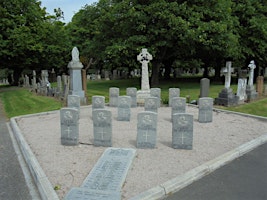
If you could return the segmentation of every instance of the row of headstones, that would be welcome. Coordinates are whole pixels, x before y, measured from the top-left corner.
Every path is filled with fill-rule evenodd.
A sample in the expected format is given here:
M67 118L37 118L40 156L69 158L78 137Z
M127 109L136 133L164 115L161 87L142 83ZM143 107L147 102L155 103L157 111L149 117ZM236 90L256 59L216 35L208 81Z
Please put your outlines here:
M8 85L9 84L8 79L1 79L0 81L0 85Z
M179 149L192 149L193 139L193 115L185 113L185 107L180 105L185 105L185 98L173 98L172 121L172 147ZM61 130L61 145L78 145L79 141L79 104L80 102L78 96L72 95L68 95L68 104L69 108L64 108L60 110ZM137 121L137 148L155 148L157 139L157 112L144 111L139 113L138 112ZM97 146L104 146L108 147L112 146L112 116L111 111L94 107L92 111L93 121L94 145ZM213 98L199 98L199 122L205 123L212 122L212 118ZM118 107L118 121L120 116L125 117L125 113L121 115ZM103 100L103 97L95 97L94 100ZM176 104L180 110L174 110ZM124 99L125 96L119 99ZM127 97L128 100L131 97Z

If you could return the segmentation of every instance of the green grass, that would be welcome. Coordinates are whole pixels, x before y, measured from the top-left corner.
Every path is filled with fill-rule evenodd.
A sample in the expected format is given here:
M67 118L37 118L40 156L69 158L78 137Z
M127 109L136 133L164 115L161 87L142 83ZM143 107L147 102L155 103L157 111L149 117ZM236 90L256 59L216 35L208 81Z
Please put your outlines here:
M1 91L0 96L1 99L4 105L5 111L8 117L10 118L16 116L28 114L43 112L47 111L56 110L61 108L62 104L61 102L56 100L53 98L42 96L38 96L31 92L25 89L20 88L14 89L14 88L9 90Z
M8 117L12 117L22 115L35 113L48 111L60 109L64 104L54 98L42 96L37 96L36 94L32 93L25 89L20 88L4 87L0 87L0 97L3 103ZM137 89L140 89L140 79L127 79L129 80L93 81L87 81L87 94L90 105L92 96L97 95L105 96L107 103L109 100L109 87L120 87L120 95L126 95L126 87L137 87ZM160 87L162 91L162 99L165 104L169 103L168 102L168 89L171 87L179 87L181 92L180 96L183 97L190 96L190 100L197 100L199 96L200 90L200 86L199 82L181 81L165 81L160 83ZM249 103L248 103L234 107L223 107L215 106L222 109L262 116L267 116L267 98L260 98L262 99ZM219 95L217 94L225 87L221 84L217 84L211 83L209 97L215 98ZM230 86L235 92L237 88L237 85L234 84Z

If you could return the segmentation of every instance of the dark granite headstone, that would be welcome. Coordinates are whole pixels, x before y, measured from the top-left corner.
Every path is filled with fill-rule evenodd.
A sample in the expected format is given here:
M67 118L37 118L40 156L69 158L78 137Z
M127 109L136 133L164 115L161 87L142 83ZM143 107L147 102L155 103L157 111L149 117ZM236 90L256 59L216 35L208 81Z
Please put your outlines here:
M207 78L202 78L200 81L200 98L204 97L208 97L209 96L210 80Z

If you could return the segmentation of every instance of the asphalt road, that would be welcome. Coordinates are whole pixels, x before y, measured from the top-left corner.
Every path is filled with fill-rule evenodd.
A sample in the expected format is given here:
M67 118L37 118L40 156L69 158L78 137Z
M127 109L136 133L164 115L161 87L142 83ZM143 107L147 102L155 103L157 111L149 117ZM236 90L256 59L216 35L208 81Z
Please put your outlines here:
M267 200L267 143L262 145L254 150L237 159L206 176L174 194L165 199L168 200Z

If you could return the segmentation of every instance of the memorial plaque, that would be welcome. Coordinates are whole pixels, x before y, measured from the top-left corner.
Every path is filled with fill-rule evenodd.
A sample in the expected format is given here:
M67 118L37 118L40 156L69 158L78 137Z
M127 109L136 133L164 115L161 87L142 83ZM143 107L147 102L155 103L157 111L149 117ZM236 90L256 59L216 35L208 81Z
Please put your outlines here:
M118 121L130 121L131 115L131 97L129 96L120 96L118 99Z
M186 113L186 98L180 97L175 97L173 98L172 99L172 113L171 113L173 117L173 114L182 113Z
M105 97L103 96L92 96L92 110L99 109L104 109L105 107Z
M76 108L80 113L80 97L76 95L68 95L67 102L67 106L70 108Z
M189 114L184 114L180 113L178 114L174 114L173 116L172 135L172 147L175 149L192 149L193 141L193 115Z
M84 181L81 187L93 190L105 191L110 192L120 192L125 181L127 174L130 167L133 159L135 155L136 150L132 149L116 148L107 148L96 164Z
M155 148L156 144L157 136L157 113L148 111L143 111L145 112L138 113L137 134L137 148Z
M126 92L127 96L130 96L131 98L131 107L137 107L137 88L131 87L132 88L127 88Z
M208 97L204 97L199 99L199 110L198 121L201 123L205 123L212 122L213 116L213 99Z
M94 141L94 145L97 146L103 146L108 147L112 146L112 124L111 115L112 117L111 111L110 111L103 109L97 109L93 111L93 123Z
M172 98L176 97L180 97L180 89L178 88L169 88L169 107L173 106L172 105Z
M64 145L72 146L80 144L79 143L79 124L78 122L79 118L79 114L77 109L73 108L63 108L60 110L60 114L61 132L61 144Z
M158 109L160 107L161 103L161 89L159 88L151 88L150 93L151 97L157 97L158 99Z
M150 98L146 98L145 101L145 106L144 104L145 111L148 111L157 113L158 109L158 98L156 97L148 97Z
M91 190L86 188L78 187L73 187L64 198L64 200L120 200L121 198L121 193L119 192L110 192L95 190Z
M113 87L112 86L109 90L109 106L113 107L117 107L118 103L119 92L120 92L119 88Z

